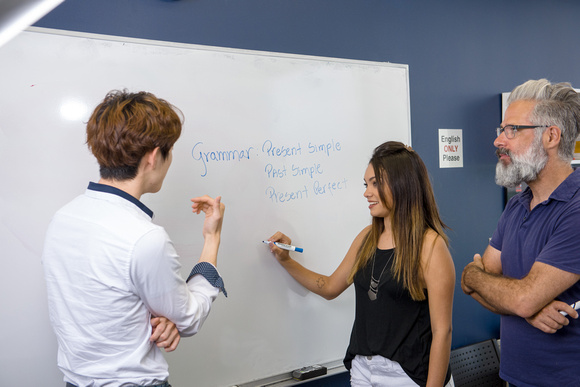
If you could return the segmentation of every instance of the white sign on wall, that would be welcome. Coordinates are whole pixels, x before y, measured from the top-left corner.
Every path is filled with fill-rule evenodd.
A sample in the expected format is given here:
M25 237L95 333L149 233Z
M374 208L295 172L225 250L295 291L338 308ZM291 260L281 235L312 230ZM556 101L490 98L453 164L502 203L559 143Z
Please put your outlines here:
M439 129L438 137L439 147L439 164L440 168L463 168L463 152L462 129Z

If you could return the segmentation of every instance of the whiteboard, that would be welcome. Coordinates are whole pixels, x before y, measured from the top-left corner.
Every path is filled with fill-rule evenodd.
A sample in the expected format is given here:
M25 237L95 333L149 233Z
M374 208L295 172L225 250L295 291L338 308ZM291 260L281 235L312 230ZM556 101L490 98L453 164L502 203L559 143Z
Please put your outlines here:
M363 175L374 146L391 139L411 144L408 67L403 65L217 48L31 28L0 48L0 107L0 239L3 268L0 272L0 307L5 318L0 319L0 331L6 335L0 355L0 374L7 385L62 386L62 376L56 366L56 342L48 320L44 280L40 260L45 230L54 211L84 191L89 181L98 181L98 167L85 145L85 124L91 111L111 89L147 90L175 105L185 114L184 132L174 147L173 162L161 192L141 198L155 213L155 222L165 227L180 254L185 278L196 261L202 245L201 228L203 218L191 213L189 198L200 195L222 195L226 208L218 266L230 297L219 296L202 330L196 336L182 340L176 352L167 355L172 385L231 386L266 378L304 366L342 360L347 347L354 314L354 289L329 302L301 288L272 257L267 246L260 242L281 229L305 252L293 256L310 269L329 275L337 267L357 233L371 221L363 194Z

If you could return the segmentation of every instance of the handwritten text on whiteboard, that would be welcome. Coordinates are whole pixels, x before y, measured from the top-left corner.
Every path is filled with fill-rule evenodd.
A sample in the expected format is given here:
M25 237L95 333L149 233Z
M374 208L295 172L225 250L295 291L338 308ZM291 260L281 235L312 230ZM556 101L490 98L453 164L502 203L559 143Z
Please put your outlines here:
M340 155L343 150L341 142L334 139L323 142L308 141L285 144L267 139L258 145L241 147L240 148L210 149L201 141L196 143L193 147L191 153L193 160L201 164L201 177L206 177L211 171L213 166L229 163L241 164L249 162L259 162L263 167L264 176L269 182L264 192L267 198L274 203L283 203L326 195L333 196L339 191L347 189L348 179L343 177L325 178L325 174L329 168L325 167L324 162ZM281 188L276 186L277 182L293 180L298 184L294 188L288 189L288 183Z

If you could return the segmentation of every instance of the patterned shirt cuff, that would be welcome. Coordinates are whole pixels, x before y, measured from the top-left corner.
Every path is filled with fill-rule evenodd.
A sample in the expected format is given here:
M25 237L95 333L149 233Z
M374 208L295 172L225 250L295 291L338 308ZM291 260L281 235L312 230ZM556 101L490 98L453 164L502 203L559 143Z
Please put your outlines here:
M227 293L225 289L223 280L219 274L214 266L208 262L200 262L195 265L190 274L187 280L188 282L195 274L200 274L213 286L221 290L227 298Z

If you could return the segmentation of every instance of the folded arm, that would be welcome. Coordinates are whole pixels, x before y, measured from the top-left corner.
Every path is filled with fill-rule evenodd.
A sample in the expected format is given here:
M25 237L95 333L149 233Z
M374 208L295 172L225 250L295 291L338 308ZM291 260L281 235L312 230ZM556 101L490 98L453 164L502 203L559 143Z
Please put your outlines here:
M501 275L501 264L498 265L500 252L489 245L482 259L477 254L472 262L465 267L462 277L462 288L466 294L470 295L484 306L492 311L500 314L515 315L525 318L531 318L553 301L563 292L573 285L580 279L580 275L564 271L553 266L540 262L535 262L527 275L520 279L511 278Z
M181 274L181 266L178 255L164 230L160 228L146 234L135 248L135 258L132 262L130 270L131 278L135 291L145 306L153 316L166 318L175 324L182 336L191 336L199 330L209 313L213 302L217 297L220 290L216 283L209 280L220 278L214 266L208 262L199 262L194 268L204 269L194 274L186 282Z
M177 347L180 341L181 336L175 324L169 320L164 317L152 317L150 322L152 327L152 334L149 341L156 343L157 347L165 349L166 352L170 352L174 351Z

